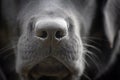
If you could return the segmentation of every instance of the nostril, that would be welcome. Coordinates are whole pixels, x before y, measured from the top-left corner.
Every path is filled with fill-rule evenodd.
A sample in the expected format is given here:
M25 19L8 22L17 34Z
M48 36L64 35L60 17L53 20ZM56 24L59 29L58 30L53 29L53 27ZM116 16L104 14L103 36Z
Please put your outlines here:
M41 31L36 33L37 37L43 38L47 38L48 34L47 35L47 31Z
M67 30L68 27L66 19L65 21L64 18L53 18L55 19L49 18L42 19L44 18L42 18L40 19L37 21L36 20L35 27L35 36L42 39L47 41L50 40L54 40L54 39L58 40L68 35L68 28Z
M63 35L65 35L63 31L57 31L55 35L55 37L59 39L63 37L65 36Z

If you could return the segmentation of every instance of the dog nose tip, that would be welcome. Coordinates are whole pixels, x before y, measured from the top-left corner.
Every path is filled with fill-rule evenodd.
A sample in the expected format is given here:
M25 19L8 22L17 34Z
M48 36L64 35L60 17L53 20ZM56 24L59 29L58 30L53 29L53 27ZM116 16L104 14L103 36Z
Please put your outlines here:
M42 19L44 20L40 20L36 23L35 30L35 34L38 38L46 40L47 39L51 38L52 37L54 39L60 40L65 36L67 35L67 22L63 19Z

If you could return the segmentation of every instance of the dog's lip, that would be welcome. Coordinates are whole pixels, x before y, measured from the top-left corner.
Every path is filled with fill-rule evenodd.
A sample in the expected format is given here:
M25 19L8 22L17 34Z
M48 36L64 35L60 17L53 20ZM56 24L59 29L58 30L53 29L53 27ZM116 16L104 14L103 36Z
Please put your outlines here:
M61 79L59 80L66 79L70 74L70 76L73 75L79 75L77 76L81 75L82 69L79 67L78 69L79 64L75 65L77 64L74 62L72 62L70 63L62 59L54 57L55 56L49 56L45 57L41 59L40 60L36 58L37 59L33 61L36 61L36 63L31 65L32 67L27 66L23 66L20 71L21 72L18 72L22 78L26 79L24 80L28 79L29 80L30 77L30 80L32 75L33 78L31 79L35 80L33 79L38 80L42 80L40 79L45 78L45 80L46 80L46 77L49 78L56 80ZM55 77L56 79L53 78ZM29 63L31 63L30 61Z
M42 67L37 65L37 66L34 67L31 71L32 75L37 76L43 76L41 75L50 76L54 76L58 77L61 76L65 76L69 74L70 73L67 68L66 68L62 66L63 67L58 67L46 66Z
M58 61L52 58L49 58L45 60L40 62L40 63L34 66L29 72L29 74L30 74L35 77L46 76L50 76L61 77L65 77L71 73L67 68L68 67L64 67L66 66L64 65ZM51 61L52 62L49 61L50 59Z

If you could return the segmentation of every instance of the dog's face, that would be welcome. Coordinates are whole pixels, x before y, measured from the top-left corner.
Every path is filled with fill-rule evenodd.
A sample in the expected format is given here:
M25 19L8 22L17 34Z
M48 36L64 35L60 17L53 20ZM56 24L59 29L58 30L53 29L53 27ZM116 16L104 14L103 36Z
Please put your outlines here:
M54 80L79 80L80 76L84 75L85 67L86 69L85 64L87 63L91 65L92 64L90 60L85 58L86 55L90 56L86 53L94 53L89 51L88 51L85 46L89 47L84 40L83 37L90 38L86 36L91 33L89 33L91 28L91 24L95 15L94 15L96 7L95 1L94 0L88 1L90 0L25 0L18 0L18 6L16 3L16 13L15 17L12 15L15 21L17 21L18 22L11 21L11 24L16 26L19 29L20 33L15 37L19 40L17 40L17 48L15 49L16 53L16 70L17 72L23 80L31 80L29 79L38 80L49 80L47 79ZM93 70L94 66L92 65L91 69L90 67L89 69ZM101 59L103 58L104 61L104 59L103 55L100 55ZM15 12L14 8L12 12ZM97 66L96 62L95 63Z
M60 79L61 80L65 79L70 80L75 76L77 77L82 75L84 68L84 54L85 56L83 45L80 34L80 23L78 22L76 9L75 9L73 3L72 5L69 1L65 1L65 3L61 2L64 0L52 1L41 1L41 0L37 2L35 1L31 2L24 7L26 8L22 10L18 18L21 22L19 27L22 31L17 46L16 65L16 69L17 71L25 80L30 78L31 76L35 79L39 79L41 80L44 78L51 78L56 80Z

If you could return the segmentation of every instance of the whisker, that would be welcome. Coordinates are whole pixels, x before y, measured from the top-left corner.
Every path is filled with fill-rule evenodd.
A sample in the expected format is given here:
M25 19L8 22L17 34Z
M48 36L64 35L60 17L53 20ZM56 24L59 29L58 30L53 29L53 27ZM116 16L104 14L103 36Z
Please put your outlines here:
M94 52L88 51L87 50L86 56L88 56L88 57L95 65L99 73L100 69L100 65L97 63L101 63L101 62L98 56L94 54L93 53ZM90 54L92 53L93 55Z
M85 40L87 41L83 40L86 42L83 43L87 43L90 42L95 43L95 44L100 46L100 44L99 44L93 40L89 39Z
M11 46L12 45L8 45L0 49L0 51L1 51L5 50Z
M0 51L0 55L8 51L14 49L11 47L9 48L7 48L2 51Z
M16 46L8 45L0 49L0 55L3 55L4 53L3 59L6 59L14 54L15 53L10 51L13 50L15 47ZM8 51L10 52L7 52Z
M83 59L83 62L88 66L89 66L88 61L87 63L86 59Z
M4 56L4 60L5 60L9 57L14 55L15 54L10 52L8 55Z
M100 70L99 66L96 61L96 59L92 56L91 56L88 54L85 55L95 64L95 65L98 71Z
M97 55L96 55L92 52L88 50L84 51L86 52L87 55L87 53L91 55L97 59L98 59Z
M86 79L91 80L93 80L91 78L84 73L83 74L83 75Z
M89 47L96 50L97 51L101 53L102 53L102 51L94 46L92 45L87 44L83 44L83 46Z
M99 70L100 70L98 65L97 62L98 60L99 62L99 58L96 56L98 55L96 55L92 52L86 49L84 49L85 54L95 65L99 72ZM85 59L85 62L88 67L89 65Z
M100 40L106 41L107 40L97 37L92 37L88 36L86 37L82 37L82 38L87 40L88 39Z

